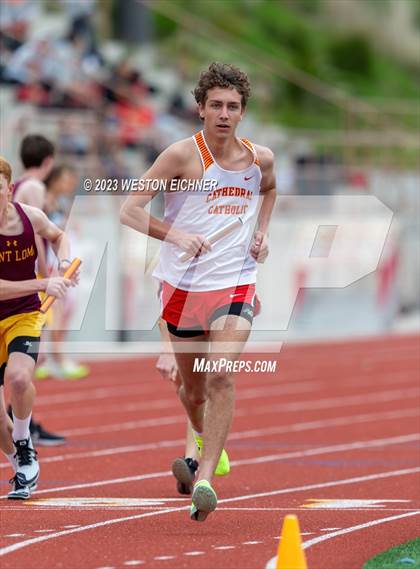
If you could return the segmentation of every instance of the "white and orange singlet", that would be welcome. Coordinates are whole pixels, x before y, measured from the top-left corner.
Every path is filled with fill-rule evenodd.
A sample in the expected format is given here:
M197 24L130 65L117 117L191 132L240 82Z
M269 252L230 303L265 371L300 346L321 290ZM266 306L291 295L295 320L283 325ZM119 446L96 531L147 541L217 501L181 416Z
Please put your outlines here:
M241 218L242 224L213 244L211 251L187 261L181 261L182 250L175 245L165 241L162 244L159 263L153 275L161 281L165 281L174 287L192 292L202 292L255 283L256 279L256 262L249 250L252 243L260 201L260 185L262 176L256 152L252 143L245 139L238 139L250 151L250 164L247 168L237 171L226 170L217 164L206 143L203 130L193 137L202 162L203 172L199 191L165 191L165 211L164 220L172 226L191 234L200 234L207 237L225 227L235 219Z

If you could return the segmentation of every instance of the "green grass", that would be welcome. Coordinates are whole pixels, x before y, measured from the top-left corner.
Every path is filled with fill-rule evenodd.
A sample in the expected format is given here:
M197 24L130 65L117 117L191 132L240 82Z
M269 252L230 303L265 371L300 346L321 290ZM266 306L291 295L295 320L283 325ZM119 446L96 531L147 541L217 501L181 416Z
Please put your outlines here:
M335 130L344 130L350 127L357 130L382 128L383 122L397 130L415 132L419 126L419 113L414 110L420 94L419 70L394 59L387 53L382 53L370 38L353 32L338 32L319 18L323 2L316 0L199 0L169 0L169 5L176 8L181 22L184 14L196 17L196 26L184 26L158 13L154 13L161 63L175 65L182 58L183 68L190 77L196 77L212 60L233 62L248 73L252 80L255 96L250 99L249 110L263 123L276 123L284 127ZM378 115L348 115L336 104L327 101L287 80L283 70L289 65L299 69L350 96L362 99L378 109ZM388 99L409 101L413 110L406 114L385 110L380 103ZM398 148L393 148L396 161L405 163L405 152ZM379 1L386 7L386 0L372 0L372 8ZM201 30L207 30L208 36L201 34ZM411 150L407 154L411 165Z
M382 553L369 560L363 567L363 569L416 569L420 568L420 538L416 539L405 543Z
M406 66L376 48L369 37L360 37L354 34L337 33L332 26L327 26L293 8L293 2L266 0L203 0L199 2L188 0L176 0L172 5L202 21L204 29L207 24L224 34L229 39L220 41L203 37L198 31L184 28L155 13L160 47L168 58L176 63L182 45L183 56L191 70L200 70L211 60L233 61L245 67L253 77L265 77L271 90L267 97L269 110L286 125L298 126L304 114L312 114L308 118L313 126L332 128L336 127L337 111L316 96L293 85L282 76L282 64L293 65L332 86L338 87L349 95L370 99L397 98L415 100L419 94L418 70ZM360 64L350 65L355 56L355 40L359 48ZM267 62L274 72L258 65L258 61ZM278 106L286 107L287 113L278 113ZM251 62L241 46L254 56ZM407 125L415 123L413 116ZM402 126L406 127L408 122L403 119ZM306 2L302 1L296 5L304 6Z

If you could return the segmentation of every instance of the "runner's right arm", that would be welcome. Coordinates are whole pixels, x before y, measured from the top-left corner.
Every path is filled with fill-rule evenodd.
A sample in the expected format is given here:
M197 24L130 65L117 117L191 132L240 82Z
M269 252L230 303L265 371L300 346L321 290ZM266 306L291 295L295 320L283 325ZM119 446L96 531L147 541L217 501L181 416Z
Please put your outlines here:
M211 250L211 245L203 235L192 235L181 230L177 229L147 213L144 207L157 195L155 191L146 190L129 196L121 207L120 217L121 223L150 236L160 240L165 240L176 245L182 250L192 255L200 254ZM184 147L186 141L181 141L172 145L162 152L151 167L141 179L146 181L151 180L165 181L168 185L173 179L182 177L185 170L187 152Z
M48 291L48 294L61 298L65 293L67 289L71 284L71 281L62 277L50 277L52 278L33 279L22 281L12 281L0 279L0 301L9 300L18 298L39 292Z

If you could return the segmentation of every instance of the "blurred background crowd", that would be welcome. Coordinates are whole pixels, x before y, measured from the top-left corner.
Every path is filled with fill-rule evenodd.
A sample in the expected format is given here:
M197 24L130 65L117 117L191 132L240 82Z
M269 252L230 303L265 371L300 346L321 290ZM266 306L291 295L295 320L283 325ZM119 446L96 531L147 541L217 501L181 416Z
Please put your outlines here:
M83 180L138 178L162 150L170 144L201 129L191 92L200 72L212 61L232 62L249 73L254 91L240 134L274 149L279 200L274 213L271 267L285 267L278 280L281 294L290 295L290 290L301 289L289 323L282 327L267 322L264 340L331 337L419 329L420 256L419 251L419 120L420 4L408 0L228 0L223 2L184 0L3 0L0 6L0 91L1 117L0 152L12 162L16 178L20 173L18 150L21 139L30 132L50 137L56 148L56 164L69 166L74 183L66 201L69 215L75 195L88 199L73 218L84 264L86 296L93 292L78 340L135 340L147 337L141 321L146 313L158 314L154 283L143 275L156 253L154 246L137 247L136 237L120 228L118 221L119 198L100 195L85 196ZM311 265L286 259L288 239L302 240L309 223L320 213L334 215L335 196L374 195L395 214L376 272L343 289L322 288L322 278L311 288ZM114 329L110 331L98 316L107 300L106 284L113 292ZM261 285L263 309L275 304L279 289L270 290L263 272ZM107 263L114 268L111 275L101 264L103 249L95 247L100 240L115 242L107 251ZM354 253L343 247L342 264L354 262ZM303 207L299 195L311 198ZM156 212L161 211L161 202L154 199Z

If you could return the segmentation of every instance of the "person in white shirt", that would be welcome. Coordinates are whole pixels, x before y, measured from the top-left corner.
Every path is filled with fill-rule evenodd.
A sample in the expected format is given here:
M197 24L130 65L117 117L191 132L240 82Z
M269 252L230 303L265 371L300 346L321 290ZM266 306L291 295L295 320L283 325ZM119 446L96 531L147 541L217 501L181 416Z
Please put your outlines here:
M201 454L199 469L192 495L191 520L203 521L217 506L217 496L211 484L213 474L226 474L229 470L229 460L223 448L232 422L234 403L234 382L232 367L241 354L249 335L253 319L257 262L264 262L268 254L268 227L276 196L273 153L267 148L236 137L236 129L244 114L250 91L249 81L245 73L230 64L213 63L201 75L194 93L204 128L194 136L175 143L163 151L143 177L144 191L129 196L121 208L121 222L141 232L163 241L159 264L154 274L162 283L162 318L166 321L182 382L179 395L191 422ZM163 222L148 214L145 207L156 193L155 186L165 187L165 213ZM200 371L194 370L194 362L203 357L208 364ZM175 476L183 474L173 469ZM182 191L193 187L195 191ZM222 367L221 362L231 364Z

